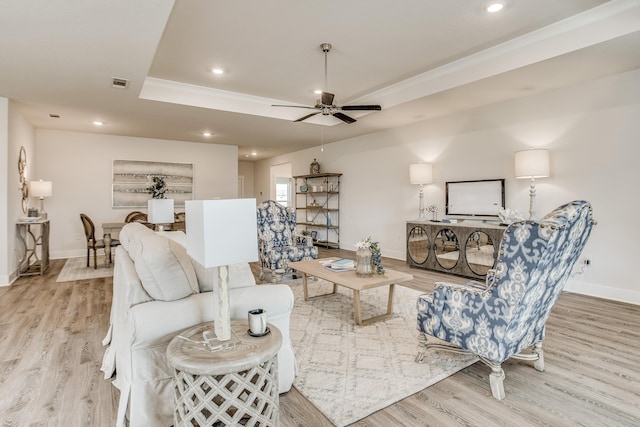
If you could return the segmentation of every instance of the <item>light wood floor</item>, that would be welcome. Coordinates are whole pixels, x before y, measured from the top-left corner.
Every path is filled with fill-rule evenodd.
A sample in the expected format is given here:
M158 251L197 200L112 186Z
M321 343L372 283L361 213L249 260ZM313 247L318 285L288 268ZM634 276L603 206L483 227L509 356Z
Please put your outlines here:
M640 425L640 307L573 294L564 294L557 303L548 322L545 349L546 372L540 373L525 362L506 362L505 398L501 403L492 398L488 381L489 369L479 362L428 388L358 422L354 426L504 426L548 425L621 426ZM107 329L112 291L112 278L64 283L54 282L65 261L55 259L45 277L21 278L9 287L0 288L0 426L114 426L118 393L108 380L104 380L99 370L104 349L100 343ZM327 419L307 400L294 389L281 397L281 426L331 426ZM461 283L464 279L407 267L402 261L383 259L386 268L412 272L415 278L409 285L427 291L431 290L435 281L450 281ZM354 257L350 251L321 249L321 256Z

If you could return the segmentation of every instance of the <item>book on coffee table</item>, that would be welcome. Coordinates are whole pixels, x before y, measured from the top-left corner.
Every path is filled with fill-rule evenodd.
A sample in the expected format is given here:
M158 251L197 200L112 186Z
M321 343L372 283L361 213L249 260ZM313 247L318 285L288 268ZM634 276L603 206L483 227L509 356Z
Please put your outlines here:
M331 262L324 264L325 268L326 268L332 271L349 271L355 269L355 261L348 259L339 259L337 260L332 260Z

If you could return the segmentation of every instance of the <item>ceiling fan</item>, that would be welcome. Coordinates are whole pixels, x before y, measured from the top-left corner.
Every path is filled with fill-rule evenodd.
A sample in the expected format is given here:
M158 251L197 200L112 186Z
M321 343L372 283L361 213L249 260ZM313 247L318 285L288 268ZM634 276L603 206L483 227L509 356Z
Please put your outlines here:
M325 90L321 92L321 98L317 100L314 106L272 105L276 107L288 107L318 110L293 121L296 122L300 122L305 120L318 114L327 115L331 115L339 119L348 124L356 122L357 120L343 113L342 111L381 111L381 105L352 105L338 106L333 103L335 95L326 91L327 89L327 55L333 46L327 42L320 45L320 46L325 56Z

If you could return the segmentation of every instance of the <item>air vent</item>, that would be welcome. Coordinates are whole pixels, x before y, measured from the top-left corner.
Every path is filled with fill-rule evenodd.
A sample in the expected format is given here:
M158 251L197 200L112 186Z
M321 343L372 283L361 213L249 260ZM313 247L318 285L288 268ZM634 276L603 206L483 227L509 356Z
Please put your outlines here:
M112 81L112 86L116 88L127 88L128 86L129 81L127 79L117 78L113 78Z
M59 114L51 113L49 115L50 118L60 118L60 115Z

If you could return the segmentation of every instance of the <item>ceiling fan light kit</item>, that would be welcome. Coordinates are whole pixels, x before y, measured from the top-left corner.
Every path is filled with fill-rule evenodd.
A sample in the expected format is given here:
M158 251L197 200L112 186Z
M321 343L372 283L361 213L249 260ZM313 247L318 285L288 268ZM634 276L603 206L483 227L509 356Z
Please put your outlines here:
M327 55L333 46L328 43L322 43L320 46L325 56L325 89L320 93L321 98L317 100L313 107L306 106L286 105L272 105L276 107L286 107L312 109L316 111L294 120L294 122L300 122L319 114L326 115L330 115L350 125L357 120L341 112L344 111L381 111L381 105L361 105L339 106L333 103L335 95L327 91L328 86Z

